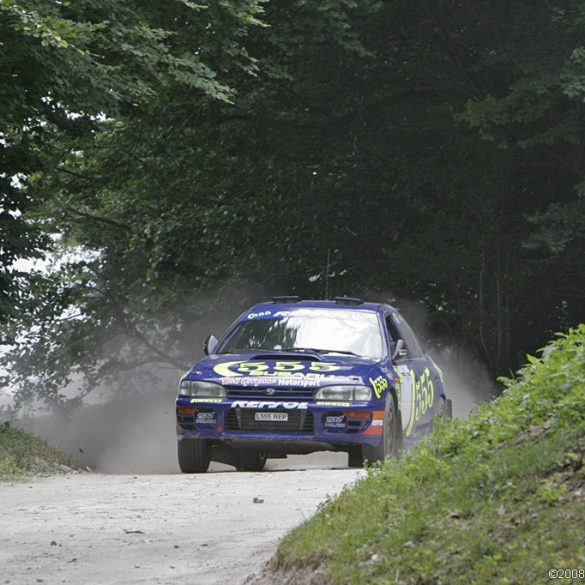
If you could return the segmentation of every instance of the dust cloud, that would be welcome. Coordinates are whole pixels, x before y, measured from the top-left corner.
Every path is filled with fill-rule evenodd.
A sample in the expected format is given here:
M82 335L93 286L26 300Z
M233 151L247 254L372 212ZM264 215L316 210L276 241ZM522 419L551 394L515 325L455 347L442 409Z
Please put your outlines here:
M401 298L390 292L369 295L380 302L385 302L400 310L410 324L421 341L424 349L441 369L444 375L446 397L451 398L453 405L453 417L458 418L464 418L475 411L480 403L488 401L497 395L497 387L484 364L469 351L442 335L436 333L429 325L431 320L428 310L419 302Z
M116 396L100 404L83 405L67 415L57 416L41 416L22 420L21 426L60 450L74 465L105 473L177 473L174 404L175 391L171 393L127 396Z
M186 319L185 314L191 314L190 321L183 323L180 339L172 340L180 346L185 363L184 369L158 364L151 364L132 371L112 376L108 383L97 387L83 397L82 404L70 410L46 411L39 413L38 406L28 409L29 415L22 416L16 424L59 449L74 465L105 473L178 473L174 402L180 377L194 364L204 356L203 345L205 339L210 333L220 337L231 323L246 309L259 300L271 298L271 294L256 287L237 282L232 279L219 288L214 295L194 295L190 312L183 307L166 316L167 320L178 322ZM61 390L61 395L74 399L82 385L78 379L75 384ZM144 348L127 344L123 349L126 355L139 355ZM120 357L113 353L113 359ZM220 468L231 469L217 464Z
M448 398L452 399L454 418L464 418L475 412L479 404L491 400L497 393L497 388L484 365L467 352L461 350L455 351L449 348L430 352L433 358L444 374L445 382L445 390Z

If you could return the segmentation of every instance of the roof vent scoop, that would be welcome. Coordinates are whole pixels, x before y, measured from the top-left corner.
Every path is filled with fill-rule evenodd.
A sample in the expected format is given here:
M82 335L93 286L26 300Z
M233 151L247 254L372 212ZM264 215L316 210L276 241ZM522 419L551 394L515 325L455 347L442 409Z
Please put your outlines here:
M273 303L277 304L297 303L301 301L301 297L297 296L276 296L272 298Z
M362 299L344 296L345 297L337 297L334 299L336 304L341 305L351 305L355 306L363 304L364 302Z

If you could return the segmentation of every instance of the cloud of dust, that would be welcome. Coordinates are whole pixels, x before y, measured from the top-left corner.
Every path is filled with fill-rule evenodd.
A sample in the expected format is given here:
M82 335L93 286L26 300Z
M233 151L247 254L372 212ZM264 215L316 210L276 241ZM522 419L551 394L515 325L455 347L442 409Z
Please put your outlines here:
M112 381L97 388L84 397L82 405L69 412L50 415L46 413L22 418L19 425L61 450L75 464L105 473L178 473L174 402L180 377L187 371L170 366L151 365L115 377ZM203 341L211 333L220 337L231 323L249 306L270 296L250 286L246 287L240 283L236 287L232 281L211 296L199 295L193 302L199 307L198 316L184 327L183 340L188 346L184 353L191 357L191 366L204 356ZM184 318L185 312L177 309L172 317L179 321ZM62 394L70 396L76 392L74 387L62 389Z
M428 309L419 302L400 298L389 292L370 295L379 302L385 302L399 309L423 343L423 347L442 370L445 378L445 391L448 398L452 399L453 407L453 417L458 418L463 418L474 412L478 404L489 400L497 394L497 387L484 364L472 353L451 340L443 338L432 331L429 325L430 320Z
M454 418L464 418L475 411L478 405L493 398L497 391L496 385L483 364L470 353L460 349L456 351L448 347L430 352L437 365L442 369L445 377L445 386L447 397L452 399Z
M154 393L146 395L114 396L100 404L84 404L68 415L56 416L45 415L24 419L21 426L58 449L69 458L72 464L104 473L172 473L178 471L176 452L174 405L174 391L162 394Z

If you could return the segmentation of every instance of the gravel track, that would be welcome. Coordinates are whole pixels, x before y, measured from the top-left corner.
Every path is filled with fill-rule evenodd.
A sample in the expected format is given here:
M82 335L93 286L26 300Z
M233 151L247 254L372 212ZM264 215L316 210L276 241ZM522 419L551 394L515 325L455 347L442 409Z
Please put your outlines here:
M328 466L307 457L271 463L272 470L260 473L237 473L215 464L215 472L199 475L106 475L87 473L36 479L29 482L0 485L0 584L36 585L41 584L179 584L202 585L242 583L251 573L257 573L274 552L278 541L288 530L313 514L319 503L362 475L363 471L341 467L346 457L334 454Z

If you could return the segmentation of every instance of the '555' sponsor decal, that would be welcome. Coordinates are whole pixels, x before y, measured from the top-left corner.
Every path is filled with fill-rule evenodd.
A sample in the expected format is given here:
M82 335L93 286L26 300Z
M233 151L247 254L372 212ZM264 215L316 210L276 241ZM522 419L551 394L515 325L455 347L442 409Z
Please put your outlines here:
M234 401L231 405L232 408L276 409L278 408L303 410L308 408L308 402L287 402L277 401L273 402L267 401Z
M242 361L232 361L220 363L214 366L213 371L222 377L258 376L269 377L296 377L319 378L326 373L339 371L342 368L334 363L326 362L312 362L308 364L298 361L277 361L272 367L265 362L259 361L250 362Z

